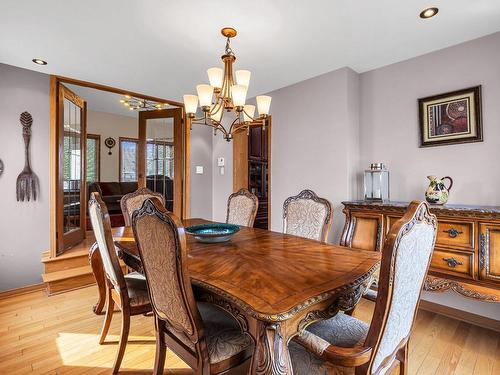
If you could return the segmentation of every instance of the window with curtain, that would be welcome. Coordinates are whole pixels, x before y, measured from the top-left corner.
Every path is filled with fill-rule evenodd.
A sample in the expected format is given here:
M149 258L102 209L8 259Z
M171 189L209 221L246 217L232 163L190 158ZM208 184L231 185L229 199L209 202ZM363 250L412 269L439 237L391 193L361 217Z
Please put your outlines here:
M129 138L120 138L119 142L120 144L120 181L125 182L134 181L138 180L137 172L138 156L138 140Z
M86 147L86 182L94 182L99 181L100 177L100 135L91 134L87 134Z

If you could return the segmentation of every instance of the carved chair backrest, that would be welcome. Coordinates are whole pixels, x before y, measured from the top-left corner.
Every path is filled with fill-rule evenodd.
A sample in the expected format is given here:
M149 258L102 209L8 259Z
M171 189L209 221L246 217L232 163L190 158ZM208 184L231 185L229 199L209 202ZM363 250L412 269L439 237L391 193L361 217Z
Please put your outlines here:
M256 196L246 189L243 188L232 194L228 198L226 223L252 227L255 219L258 207L258 200Z
M326 242L333 218L333 205L326 199L318 197L312 190L303 190L298 195L287 198L284 203L283 210L283 232L285 233L316 240Z
M144 187L140 188L134 192L124 195L121 199L120 204L126 226L131 226L131 220L133 212L141 207L144 201L148 198L155 197L159 199L164 206L165 204L165 200L164 196L160 193L154 192Z
M123 290L126 290L126 286L124 277L116 252L116 248L114 244L111 228L110 219L106 205L101 198L99 193L93 192L88 202L90 220L102 260L105 273L108 279L116 290L122 294L122 298L128 298L128 293L122 293Z
M135 211L132 217L132 225L148 286L152 306L157 318L166 322L166 326L174 328L169 332L195 352L195 344L202 335L203 325L195 300L187 267L187 252L185 232L182 224L176 216L166 210L158 198L147 198L139 210Z
M430 213L427 202L413 201L409 206L404 216L393 225L385 242L382 257L378 294L372 322L366 340L366 344L374 348L370 362L365 365L368 374L383 374L393 364L397 351L405 345L409 339L416 314L424 281L428 270L436 238L437 221L436 216Z

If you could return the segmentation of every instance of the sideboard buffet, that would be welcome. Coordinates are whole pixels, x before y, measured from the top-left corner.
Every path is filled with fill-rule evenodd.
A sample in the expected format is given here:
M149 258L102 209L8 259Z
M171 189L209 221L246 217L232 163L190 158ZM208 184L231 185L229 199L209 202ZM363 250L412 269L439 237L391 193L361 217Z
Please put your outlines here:
M447 205L441 206L431 205L431 211L438 217L438 227L436 243L424 289L428 291L442 292L448 290L452 290L466 297L489 302L500 302L500 207L494 206ZM341 245L368 250L381 251L386 237L391 227L398 219L402 217L409 203L405 202L389 202L349 201L343 203L346 220L341 239Z

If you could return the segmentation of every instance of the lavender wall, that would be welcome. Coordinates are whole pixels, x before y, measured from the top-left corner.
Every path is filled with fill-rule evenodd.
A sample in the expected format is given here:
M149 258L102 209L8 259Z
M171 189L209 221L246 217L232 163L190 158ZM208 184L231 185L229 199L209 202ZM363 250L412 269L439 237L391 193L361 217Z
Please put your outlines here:
M426 175L452 176L455 183L450 195L449 203L500 205L500 176L498 164L500 157L500 32L491 35L415 58L361 74L360 139L361 152L359 172L373 162L385 162L391 171L391 200L402 200L423 199L427 183ZM417 99L476 85L482 85L483 101L483 120L484 142L427 148L419 148ZM452 293L441 294L425 293L424 299L495 319L500 319L500 304L491 304L467 300ZM360 183L358 190L363 189Z
M432 174L439 176L451 175L455 183L450 195L449 203L458 203L496 205L500 204L500 177L498 165L500 151L500 32L485 37L375 70L361 74L361 168L367 167L370 162L385 162L391 171L391 199L400 200L423 199L428 182L426 176ZM426 148L419 148L417 99L423 97L477 85L482 85L483 95L483 118L484 142Z
M213 177L212 160L212 141L213 135L209 128L194 125L191 133L190 178L190 211L191 217L198 217L210 219L212 216L212 181ZM203 174L196 174L196 166L202 166L204 170Z
M40 261L42 252L49 249L49 154L48 150L49 140L49 77L44 74L0 64L0 157L4 162L5 170L0 180L0 291L41 282L42 265ZM24 146L19 116L24 111L30 112L33 118L31 145L31 161L33 170L39 178L40 186L40 194L38 201L16 202L16 180L24 165Z
M271 192L272 208L272 230L282 231L282 204L287 197L297 194L303 189L308 188L331 201L334 206L334 226L329 240L338 243L344 219L341 210L340 201L352 198L356 188L355 179L358 165L357 156L359 152L359 123L358 108L359 84L358 75L350 69L344 68L269 93L273 97L272 106L273 125L272 140Z

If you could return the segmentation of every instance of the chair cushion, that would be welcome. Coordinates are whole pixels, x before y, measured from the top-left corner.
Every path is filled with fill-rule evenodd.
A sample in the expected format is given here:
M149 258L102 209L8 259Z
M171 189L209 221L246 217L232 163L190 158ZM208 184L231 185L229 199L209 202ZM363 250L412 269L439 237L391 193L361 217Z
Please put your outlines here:
M141 306L146 305L150 303L147 287L146 281L145 277L141 274L137 272L132 272L124 276L128 291L130 303L131 306Z
M217 306L206 303L198 302L198 308L204 324L208 350L211 364L217 363L244 352L244 359L248 358L253 353L253 341L249 335L242 332L240 327L235 319L228 313Z
M369 325L362 321L344 313L339 313L330 319L316 322L307 327L307 331L308 331L322 338L331 344L342 347L352 347L355 345L364 341L368 332Z
M320 342L326 341L327 343L342 347L352 347L358 344L362 344L366 337L369 327L366 323L343 313L340 313L330 319L321 321L311 324L307 329L307 331L318 337ZM334 365L316 356L297 342L296 340L292 340L289 345L292 364L295 374L299 375L303 374L340 375L349 375L354 374L354 368L347 368Z

